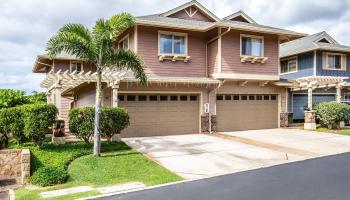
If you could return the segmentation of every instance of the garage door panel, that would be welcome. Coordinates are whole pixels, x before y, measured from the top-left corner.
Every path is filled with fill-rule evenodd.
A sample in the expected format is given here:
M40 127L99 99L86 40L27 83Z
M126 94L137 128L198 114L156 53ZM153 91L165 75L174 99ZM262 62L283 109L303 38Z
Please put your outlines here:
M234 95L236 96L240 96L240 100L217 100L217 127L218 131L225 131L246 130L257 129L272 128L276 128L278 125L278 105L277 100L257 100L256 95L249 95ZM254 100L241 100L241 96L254 96Z
M180 97L178 100L170 100L170 95L149 94L141 96L147 96L147 99L143 101L138 101L138 94L136 94L135 101L128 101L124 97L125 101L120 101L120 106L125 108L128 110L130 117L130 126L122 132L122 137L137 137L161 135L188 134L199 133L199 99L197 95L184 94L188 97L188 101L180 101ZM157 96L157 101L150 101L150 96ZM190 101L190 96L197 96L197 101ZM160 100L160 96L167 96L167 100Z

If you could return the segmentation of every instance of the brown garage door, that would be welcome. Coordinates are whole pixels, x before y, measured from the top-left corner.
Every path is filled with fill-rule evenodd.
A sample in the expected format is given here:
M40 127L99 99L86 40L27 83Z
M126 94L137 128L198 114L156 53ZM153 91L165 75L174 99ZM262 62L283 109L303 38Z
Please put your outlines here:
M278 108L277 95L256 95L252 94L248 95L226 94L224 95L217 95L217 127L218 131L228 131L245 130L249 130L271 128L278 128Z
M130 117L130 126L122 132L122 137L138 137L164 135L187 134L199 133L199 95L178 94L174 95L162 94L127 94L119 96L119 103L120 107L124 107L128 110Z

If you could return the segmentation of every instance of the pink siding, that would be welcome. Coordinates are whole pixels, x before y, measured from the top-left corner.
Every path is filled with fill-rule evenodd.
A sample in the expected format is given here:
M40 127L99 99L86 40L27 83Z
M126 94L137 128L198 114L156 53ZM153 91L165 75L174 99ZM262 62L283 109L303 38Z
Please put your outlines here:
M95 94L94 84L89 84L89 85L85 87L80 89L81 90L76 91L76 95L77 99L75 102L75 107L93 106L94 106L95 102Z
M208 70L209 74L213 74L213 73L217 72L218 62L218 42L216 39L215 41L209 44L208 45Z
M251 33L235 31L232 31L222 37L222 72L225 73L235 72L238 73L259 74L274 75L278 75L278 37L274 35ZM240 34L246 34L264 36L264 54L268 59L265 64L261 64L257 63L252 64L248 62L244 63L240 62Z
M54 60L54 71L56 72L60 70L63 72L67 70L70 70L70 60ZM84 62L83 65L83 70L86 72L90 71L94 72L95 71L95 67L92 64Z
M162 76L185 77L202 77L206 76L206 69L205 65L206 61L205 55L206 37L205 33L192 32L175 30L175 32L179 32L188 33L188 55L191 57L189 62L185 63L182 61L178 61L174 62L170 61L165 61L161 62L158 58L158 30L169 31L173 31L168 29L161 29L149 27L144 27L138 26L138 52L144 62L146 66L145 70L148 75L153 76Z
M169 16L170 17L184 19L196 20L199 21L214 22L214 20L213 20L208 17L198 9L198 11L191 17L187 14L185 10L182 10ZM196 7L192 6L192 12L197 9ZM189 13L190 8L186 8Z

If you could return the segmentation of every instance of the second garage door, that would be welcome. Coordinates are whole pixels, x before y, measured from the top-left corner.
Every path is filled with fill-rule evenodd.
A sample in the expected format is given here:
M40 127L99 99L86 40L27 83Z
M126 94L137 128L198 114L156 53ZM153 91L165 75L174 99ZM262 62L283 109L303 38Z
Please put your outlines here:
M188 134L199 133L199 96L195 94L153 94L127 94L119 96L119 106L127 109L130 117L130 126L122 132L122 137L139 137L165 135Z
M217 95L217 127L218 131L226 131L249 130L271 128L278 128L278 106L277 95L258 95L252 94L246 95L232 94L226 94L224 95Z

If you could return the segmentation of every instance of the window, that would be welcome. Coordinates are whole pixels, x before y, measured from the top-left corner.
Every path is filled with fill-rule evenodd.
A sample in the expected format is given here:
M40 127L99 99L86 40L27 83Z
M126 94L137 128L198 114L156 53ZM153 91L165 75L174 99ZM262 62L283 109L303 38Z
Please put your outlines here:
M281 60L281 73L287 73L296 72L297 70L297 58L295 57L287 59L284 60Z
M264 100L269 100L269 95L264 95Z
M121 39L118 44L118 48L121 49L128 49L129 47L129 35L127 35Z
M79 72L83 71L83 66L82 62L71 62L70 65L70 72L72 72L76 71L77 73L81 73Z
M241 55L247 56L251 56L260 57L264 56L263 53L263 37L257 36L252 36L242 35L241 38Z
M153 95L149 97L149 100L152 101L157 101L158 100L158 96L153 96Z
M349 101L350 99L350 94L344 94L344 100Z
M139 97L138 95L138 100L141 101L146 101L147 100L147 96L145 95L140 95Z
M260 95L259 95L255 98L258 100L262 100L262 96Z
M231 98L231 95L225 95L225 100L231 100L232 96Z
M222 95L218 95L216 98L216 100L223 100L223 96Z
M239 95L233 95L233 100L239 100Z
M254 95L250 95L249 98L249 100L255 100L255 96Z
M197 96L190 96L190 101L197 101Z
M178 100L178 96L170 96L170 100L173 101L177 101Z
M159 54L169 54L182 55L186 55L187 53L187 35L182 33L175 33L159 32Z
M342 65L341 60L342 56L337 54L327 54L326 70L327 69L334 69L338 70L342 69Z
M118 95L118 101L124 101L124 95Z
M168 100L168 96L160 96L160 101L167 101Z
M247 100L247 96L243 95L241 96L241 100Z
M187 101L188 97L186 96L180 96L180 100L183 101Z
M277 96L276 98L276 95L271 95L271 100L276 100Z
M136 100L136 96L134 95L127 95L127 101L135 101Z

